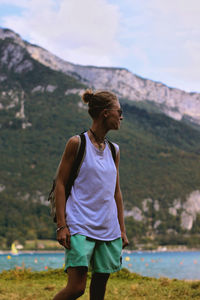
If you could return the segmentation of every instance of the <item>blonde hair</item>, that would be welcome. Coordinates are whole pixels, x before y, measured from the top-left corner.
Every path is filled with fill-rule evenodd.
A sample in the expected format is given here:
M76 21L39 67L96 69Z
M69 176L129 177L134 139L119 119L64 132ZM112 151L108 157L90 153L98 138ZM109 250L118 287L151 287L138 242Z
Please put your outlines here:
M82 96L82 98L83 102L88 104L88 112L93 119L97 118L102 110L106 108L112 108L114 103L118 101L117 97L114 93L107 91L100 91L94 92L90 89L87 89Z

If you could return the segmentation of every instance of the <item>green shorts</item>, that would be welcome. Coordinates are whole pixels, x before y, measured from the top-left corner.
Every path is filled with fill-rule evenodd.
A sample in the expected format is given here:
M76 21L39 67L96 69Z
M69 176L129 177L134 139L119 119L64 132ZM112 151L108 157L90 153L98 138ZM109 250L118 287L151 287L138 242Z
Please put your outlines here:
M121 237L111 241L103 241L90 238L78 234L72 235L70 241L71 249L65 249L65 270L66 272L68 267L87 267L87 268L91 267L93 273L110 273L115 272L121 269L121 261L122 241Z

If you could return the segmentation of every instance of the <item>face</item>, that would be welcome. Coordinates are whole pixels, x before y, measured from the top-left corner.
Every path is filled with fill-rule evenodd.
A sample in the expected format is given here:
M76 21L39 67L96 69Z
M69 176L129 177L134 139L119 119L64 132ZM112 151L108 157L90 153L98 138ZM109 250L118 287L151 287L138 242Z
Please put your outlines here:
M121 107L119 102L115 102L111 108L110 109L106 109L105 112L106 121L109 131L110 129L117 130L121 127L120 126L121 122L123 119Z

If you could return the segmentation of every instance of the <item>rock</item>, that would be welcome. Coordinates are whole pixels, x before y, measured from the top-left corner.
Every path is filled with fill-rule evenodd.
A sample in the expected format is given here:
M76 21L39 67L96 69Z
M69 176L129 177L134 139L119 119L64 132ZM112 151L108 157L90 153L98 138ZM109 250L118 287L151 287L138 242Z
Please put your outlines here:
M0 78L0 82L2 82L6 80L7 78L7 76L3 75L1 75Z
M0 57L2 66L3 65L6 65L8 69L9 70L13 69L16 73L26 72L32 70L33 68L33 62L32 64L31 60L25 59L24 61L25 53L25 52L21 45L17 45L12 43L9 43L3 50Z
M191 230L193 225L193 216L184 211L183 213L182 211L181 218L181 226L182 228L187 230Z
M53 85L49 85L46 87L46 91L51 93L55 91L54 90L58 87Z
M155 211L159 211L160 207L159 202L160 201L156 200L154 202L154 209Z
M23 122L22 125L22 129L26 129L27 127L31 127L33 125L29 122Z
M146 200L145 198L142 202L142 207L144 212L147 212L149 209L149 203L152 203L152 199L148 198Z
M176 208L172 207L169 208L169 213L174 216L177 216L177 212Z
M75 89L68 89L65 93L65 95L74 94L78 94L76 95L82 96L82 94L83 94L85 90L83 89L77 89L73 88Z
M193 223L196 219L197 214L199 214L200 212L200 191L198 190L193 192L187 197L187 198L185 203L184 203L182 207L184 211L182 212L181 217L181 227L185 229L190 230L192 229Z
M20 111L16 113L16 118L23 119L25 119L24 106L24 100L21 101L21 106Z
M1 184L0 185L0 192L3 192L5 189L6 188L5 185Z
M174 216L177 216L177 210L181 208L181 200L179 199L175 199L173 203L173 207L170 207L169 209L169 213Z
M39 85L39 86L34 87L31 92L33 93L38 92L44 92L45 88L45 87Z
M137 207L133 207L131 211L126 211L126 209L124 213L125 217L131 217L129 216L133 217L136 221L142 221L143 219L142 211Z
M157 229L160 224L162 223L161 220L157 220L154 224L154 229Z

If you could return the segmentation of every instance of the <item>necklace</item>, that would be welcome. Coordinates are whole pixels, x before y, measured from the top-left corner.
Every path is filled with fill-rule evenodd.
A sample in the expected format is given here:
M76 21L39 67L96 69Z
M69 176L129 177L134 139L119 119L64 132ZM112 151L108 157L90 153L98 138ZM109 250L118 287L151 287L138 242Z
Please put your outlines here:
M106 138L101 138L96 135L91 128L89 129L93 136L98 145L100 150L104 149L103 148L103 145L101 144L105 144L105 142Z

